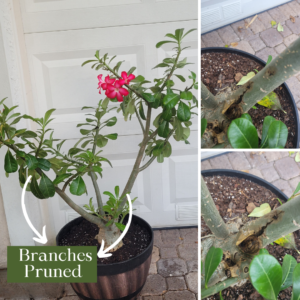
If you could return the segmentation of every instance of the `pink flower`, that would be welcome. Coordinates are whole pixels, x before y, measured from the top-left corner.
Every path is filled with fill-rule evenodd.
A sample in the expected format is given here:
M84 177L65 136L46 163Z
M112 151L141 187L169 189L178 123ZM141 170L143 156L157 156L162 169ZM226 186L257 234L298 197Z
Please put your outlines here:
M101 74L97 76L99 82L98 83L99 94L101 94L101 85L105 82L102 80L102 76L104 75Z
M122 85L119 80L117 80L114 85L108 84L107 87L106 96L111 99L117 98L118 101L121 102L123 101L123 96L127 96L129 93L127 90L121 87Z
M124 78L119 80L122 86L124 84L129 84L130 81L134 79L135 79L135 75L131 74L128 76L127 77L127 72L124 71L121 73L121 77Z
M115 81L117 79L110 78L108 74L105 78L105 83L102 83L101 86L103 90L106 90L108 86L108 85L112 85Z

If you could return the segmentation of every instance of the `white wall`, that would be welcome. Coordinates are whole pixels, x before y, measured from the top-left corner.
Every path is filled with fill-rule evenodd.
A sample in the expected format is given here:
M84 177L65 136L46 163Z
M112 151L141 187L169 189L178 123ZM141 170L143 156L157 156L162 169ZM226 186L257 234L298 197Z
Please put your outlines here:
M254 15L263 11L271 8L292 1L290 0L225 0L201 0L201 32L202 34L235 22L246 18L249 16Z

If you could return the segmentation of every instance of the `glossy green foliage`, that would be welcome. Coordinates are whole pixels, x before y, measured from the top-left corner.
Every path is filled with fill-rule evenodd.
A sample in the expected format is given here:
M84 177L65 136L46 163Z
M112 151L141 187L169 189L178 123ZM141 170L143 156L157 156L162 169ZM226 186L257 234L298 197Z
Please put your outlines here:
M222 249L213 247L211 247L208 252L205 259L205 287L206 289L209 281L209 280L217 268L221 261L223 256L223 252Z
M261 254L254 257L250 264L249 271L250 278L253 285L256 290L265 298L269 300L276 300L281 287L282 279L282 269L280 265L277 260L273 256L266 254Z
M228 129L227 135L230 143L233 148L284 148L287 141L288 133L288 129L284 123L270 116L268 116L264 119L262 131L261 144L259 147L259 143L258 134L255 127L252 123L252 120L249 114L243 114L241 117L232 121Z

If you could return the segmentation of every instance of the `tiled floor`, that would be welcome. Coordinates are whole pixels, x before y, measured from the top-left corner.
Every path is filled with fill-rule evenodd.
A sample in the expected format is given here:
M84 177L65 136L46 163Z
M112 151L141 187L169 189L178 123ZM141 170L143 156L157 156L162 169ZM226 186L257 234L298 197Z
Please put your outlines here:
M210 32L201 36L201 47L223 47L232 43L237 41L238 45L235 48L254 54L262 59L266 61L269 55L275 57L280 53L296 39L300 36L300 0L295 0L293 1L259 14L255 21L250 25L248 29L245 28L245 22L250 22L252 17L229 25L220 29ZM286 81L294 96L299 111L300 109L300 72ZM279 33L276 28L272 28L271 23L272 20L283 25L284 31ZM291 21L290 16L295 17L295 22Z
M235 152L227 153L217 157L203 161L201 164L201 170L218 169L231 169L240 171L244 171L262 178L271 183L284 192L289 197L290 197L300 181L300 163L295 162L295 153L290 156L288 151L280 152L275 152Z
M187 229L165 230L160 230L154 231L154 248L152 256L152 261L147 281L141 293L137 300L196 300L198 292L198 228L185 228ZM77 300L79 299L69 284L15 284L7 283L6 278L6 270L0 270L0 300L18 299L27 300L33 299L37 300L46 299L53 300L57 299L66 300Z

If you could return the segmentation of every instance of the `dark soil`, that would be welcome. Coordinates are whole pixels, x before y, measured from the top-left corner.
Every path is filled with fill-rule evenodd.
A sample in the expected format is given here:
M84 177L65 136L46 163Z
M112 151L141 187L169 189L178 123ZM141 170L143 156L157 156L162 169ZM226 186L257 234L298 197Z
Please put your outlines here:
M233 221L242 220L243 225L244 223L257 218L248 217L249 213L247 209L249 203L254 203L257 207L264 203L269 203L273 211L273 209L280 205L276 195L264 187L245 179L241 178L225 176L205 176L205 181L220 214L226 223ZM260 300L264 299L258 294L249 281L248 280L245 284L239 287L230 287L222 291L223 298L226 300L245 300L247 299ZM300 256L295 249L287 249L276 244L265 247L273 257L274 256L281 264L286 253L292 255L300 263ZM278 299L289 300L291 299L292 288L291 287L279 293ZM201 225L202 230L201 235L205 236L211 233L208 227L207 227L202 218ZM300 249L300 231L296 231L294 234L296 244L298 249ZM208 300L219 300L219 295L216 295L205 298Z
M208 88L213 95L215 95L229 87L233 90L237 89L236 83L240 80L235 80L236 73L240 73L244 76L255 69L259 71L264 67L255 61L237 54L221 52L212 52L210 53L203 53L201 56L201 80ZM285 123L288 129L288 139L285 148L297 148L295 137L296 135L296 121L293 115L293 108L288 99L289 99L287 92L282 85L273 91L278 95L282 108L286 113L280 110L272 110L258 104L254 105L258 108L256 109L251 108L248 112L252 118L253 123L258 130L258 133L262 131L263 120L267 116L273 116L275 119L280 120Z
M123 240L124 245L113 253L113 255L107 258L98 258L98 263L103 264L111 264L120 262L128 260L136 256L141 253L147 248L151 241L151 236L147 229L142 227L138 224L134 224L133 220L126 235ZM59 246L97 246L97 250L99 250L100 246L95 238L99 231L98 226L84 219L81 223L71 228L71 229L66 235L62 237L59 243ZM107 247L105 245L104 249Z

